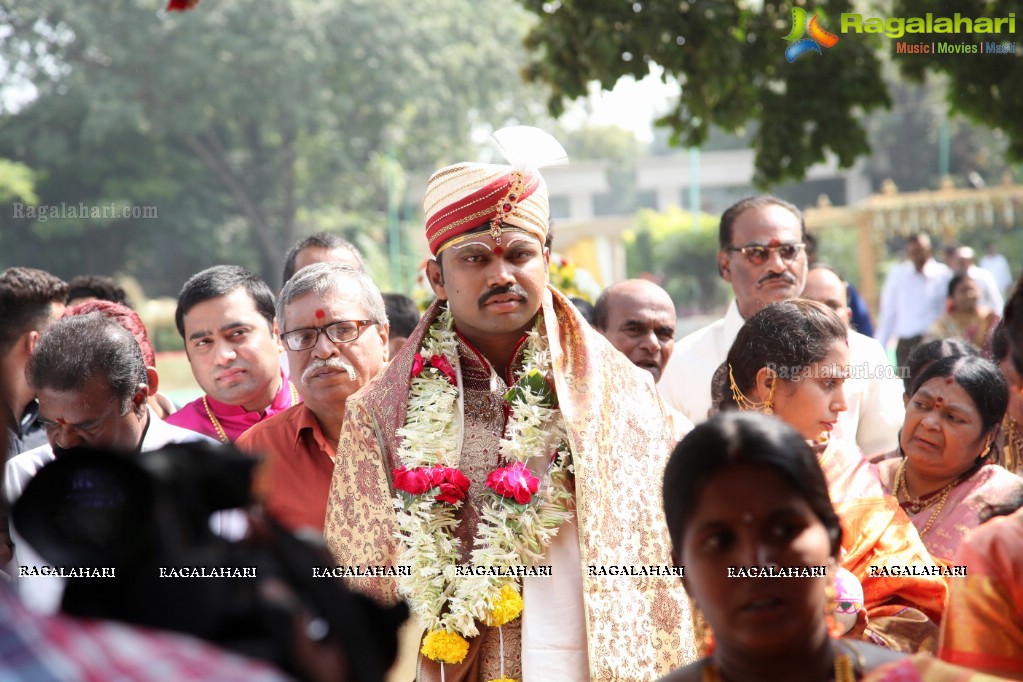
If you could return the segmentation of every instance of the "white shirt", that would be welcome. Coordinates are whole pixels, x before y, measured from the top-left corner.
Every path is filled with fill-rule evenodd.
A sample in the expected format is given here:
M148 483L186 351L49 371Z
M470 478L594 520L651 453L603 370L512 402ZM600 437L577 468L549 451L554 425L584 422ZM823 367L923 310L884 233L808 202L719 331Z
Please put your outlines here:
M705 421L712 406L710 386L713 375L726 358L729 350L744 322L734 298L730 303L724 317L688 335L676 343L657 387L666 405L679 411L695 424Z
M4 493L9 505L13 504L22 493L29 480L44 466L55 459L51 446L47 443L43 445L15 456L6 463L4 486ZM140 451L153 451L170 444L197 441L216 442L202 434L169 424L160 419L152 409L147 407L149 414L149 423L141 445Z
M898 339L925 335L934 322L944 314L948 283L952 276L951 270L945 265L931 259L925 264L922 272L918 272L912 262L904 261L894 266L889 272L882 289L879 319L875 337L884 348L893 336Z
M881 345L859 333L850 330L849 337L851 378L844 386L848 409L839 416L834 437L856 442L863 451L870 454L894 449L897 444L897 433L904 417L902 398L903 388ZM729 350L744 322L733 299L723 318L685 337L677 343L657 387L666 405L678 410L695 423L706 421L711 405L711 380L718 367L726 361Z
M19 576L19 566L50 566L18 532L12 525L10 530L15 546L15 554L9 565L13 583L26 606L35 612L43 614L52 614L59 611L66 579L57 576L47 575ZM8 504L12 505L22 493L31 478L45 465L55 460L51 446L47 444L19 454L6 463L4 491ZM170 444L196 441L215 442L207 436L169 424L160 419L151 408L147 408L149 413L149 423L141 445L141 451L153 451ZM227 523L234 525L240 521L233 517Z
M1010 266L1005 256L998 254L986 255L980 259L979 266L992 274L1001 293L1004 295L1013 282L1013 279Z
M544 557L537 565L552 565L551 576L527 576L522 578L522 596L528 607L521 612L521 659L523 680L557 680L561 682L586 682L589 678L589 670L585 610L582 596L584 591L577 523L575 517L565 522L544 553Z
M903 398L904 388L896 369L889 360L886 351L878 341L851 329L848 336L850 355L850 375L843 386L848 409L839 415L836 433L847 440L854 440L849 436L855 433L855 441L866 456L894 450L898 444L898 432L902 425L905 414Z
M967 275L978 283L981 294L979 301L979 305L988 307L1001 317L1004 307L1004 298L1000 288L993 274L984 268L974 265L970 265L967 271Z

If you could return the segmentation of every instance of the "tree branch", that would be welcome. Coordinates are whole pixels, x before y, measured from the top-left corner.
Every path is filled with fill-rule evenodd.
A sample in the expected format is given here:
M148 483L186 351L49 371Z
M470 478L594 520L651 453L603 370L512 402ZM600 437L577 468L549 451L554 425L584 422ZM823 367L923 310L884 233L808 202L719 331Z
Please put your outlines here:
M184 136L185 144L220 180L235 200L255 232L263 254L263 261L268 264L273 263L278 257L280 246L273 230L267 222L263 213L231 166L224 152L213 133L208 130L199 137L189 134Z

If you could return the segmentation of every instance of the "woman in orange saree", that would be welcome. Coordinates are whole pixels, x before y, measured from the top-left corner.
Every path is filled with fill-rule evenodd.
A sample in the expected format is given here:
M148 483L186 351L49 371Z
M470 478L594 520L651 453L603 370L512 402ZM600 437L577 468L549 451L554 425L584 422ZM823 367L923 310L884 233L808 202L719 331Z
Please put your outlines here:
M1010 515L994 518L970 532L956 556L956 563L967 566L967 576L954 581L951 586L945 617L942 623L939 656L945 661L1023 681L1023 508Z
M908 657L853 638L838 638L826 615L835 607L829 591L842 547L843 527L829 498L828 485L814 453L800 433L781 421L760 415L730 412L718 415L696 427L677 445L665 469L663 484L664 512L672 544L672 558L676 566L684 566L683 586L706 620L712 642L705 657L672 672L660 682L719 682L723 680L746 680L750 682L853 682L983 682L997 679L944 663L922 653ZM804 572L800 578L767 578L752 574L753 568ZM735 576L736 567L746 567L751 573Z
M728 354L721 408L757 411L779 417L800 432L816 451L844 530L840 564L858 578L864 590L867 625L862 638L903 652L934 651L937 644L937 630L947 593L946 579L934 574L935 565L908 517L881 486L874 467L867 462L855 445L829 438L840 412L846 409L842 385L848 370L849 356L846 326L833 310L815 302L798 299L769 305L746 320ZM919 575L905 575L902 567L919 567Z

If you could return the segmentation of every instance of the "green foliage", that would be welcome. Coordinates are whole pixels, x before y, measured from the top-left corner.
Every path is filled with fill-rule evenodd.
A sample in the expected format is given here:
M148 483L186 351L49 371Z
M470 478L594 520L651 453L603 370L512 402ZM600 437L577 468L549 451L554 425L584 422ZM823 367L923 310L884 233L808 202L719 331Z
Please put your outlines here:
M920 55L901 55L896 59L903 74L919 81L929 73L946 74L949 80L947 100L951 110L964 114L973 120L1004 131L1008 139L1008 154L1014 161L1023 161L1023 88L1023 69L1019 68L1018 55L979 54L966 56L954 54L934 54L920 60ZM972 19L980 17L1000 18L1015 14L1017 25L1023 20L1023 2L1019 0L990 0L983 2L972 0L895 0L892 9L892 16L921 17L930 12L937 16L951 17L956 13ZM1016 34L972 34L962 33L951 37L955 42L974 43L1018 41L1018 29ZM907 34L902 40L912 44L951 40L948 34Z
M860 120L864 112L889 103L873 44L846 38L823 55L810 54L789 65L784 54L784 38L791 28L791 2L740 3L733 0L651 0L519 0L542 19L530 33L525 44L535 52L527 76L551 86L550 110L557 116L567 101L584 95L591 80L609 90L623 76L646 77L652 63L663 67L666 76L681 83L681 95L671 112L658 122L671 127L673 145L700 146L706 141L712 125L729 132L742 132L750 121L758 123L751 139L756 153L756 183L765 185L802 177L808 167L824 159L828 150L846 167L870 149ZM851 0L822 0L812 5L796 0L821 14L824 26L837 30L837 17L853 9Z
M673 207L663 214L646 209L637 215L637 232L626 236L626 248L627 266L630 276L652 275L668 292L681 312L711 311L727 303L732 289L721 279L717 270L718 234L719 219L715 216L700 213L698 228L692 229L692 213Z
M0 202L6 202L16 200L30 205L38 203L38 198L35 192L35 175L29 167L21 163L13 162L6 159L0 158Z
M944 76L928 77L924 83L909 83L896 79L894 66L886 79L893 101L892 109L884 112L876 112L866 120L873 152L866 162L866 170L874 187L879 187L887 179L893 180L901 192L931 189L940 186L942 170L939 163L942 134L947 134L949 155L948 173L961 186L967 186L966 176L976 172L990 184L997 184L1009 166L1006 159L1007 137L1004 131L974 125L963 116L949 116L944 100L948 90L948 79Z
M858 288L861 284L858 258L859 242L858 230L849 226L838 226L812 231L818 245L818 261L829 265L839 271L843 278ZM875 283L879 290L883 280Z
M305 0L205 2L190 12L166 14L148 0L81 3L70 0L35 0L0 8L0 61L9 87L32 83L39 96L19 111L0 118L0 154L39 170L39 199L50 204L109 201L158 206L159 219L147 221L72 221L44 226L32 222L0 225L18 235L24 250L2 257L29 260L60 273L107 272L123 269L144 278L154 293L174 293L187 275L215 262L237 262L257 270L276 283L284 251L300 235L339 226L335 213L354 214L378 247L384 248L388 204L386 167L390 149L399 167L424 179L437 166L472 155L472 137L490 126L529 121L535 112L518 70L525 57L520 43L531 20L524 10L495 1L441 0L426 5L394 0ZM70 249L41 256L57 238Z

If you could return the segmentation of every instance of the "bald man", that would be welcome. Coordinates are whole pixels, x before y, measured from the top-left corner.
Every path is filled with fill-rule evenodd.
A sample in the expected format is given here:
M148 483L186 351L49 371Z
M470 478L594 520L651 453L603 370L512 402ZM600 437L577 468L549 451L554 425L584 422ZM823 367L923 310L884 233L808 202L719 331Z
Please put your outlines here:
M848 327L851 322L852 312L849 306L849 301L847 284L835 270L829 266L821 264L810 265L802 297L821 303L833 309L845 323Z
M632 279L608 287L597 300L594 310L594 326L614 347L627 356L632 363L650 372L657 384L673 351L676 322L676 311L670 296L663 288L647 280Z
M903 402L900 393L902 387L894 368L890 363L884 349L879 342L850 328L848 332L848 339L851 356L850 373L844 387L848 409L839 415L839 427L848 440L854 439L867 456L892 451L897 445L897 434L905 415ZM837 271L826 265L818 263L809 267L802 297L819 302L835 310L848 327L851 316L848 300L847 285Z

